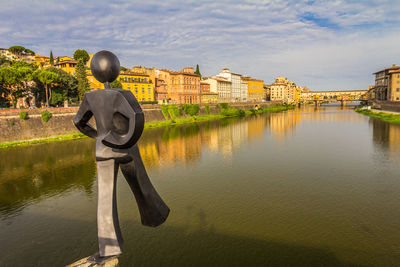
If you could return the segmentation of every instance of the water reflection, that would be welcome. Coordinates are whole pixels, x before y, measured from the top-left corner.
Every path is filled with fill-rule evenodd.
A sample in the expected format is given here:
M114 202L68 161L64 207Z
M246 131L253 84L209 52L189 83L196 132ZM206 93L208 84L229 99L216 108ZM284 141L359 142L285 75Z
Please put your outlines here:
M378 150L385 154L387 158L398 158L400 150L400 125L391 124L375 118L370 118L369 123L371 125L373 133L373 142Z
M72 188L83 190L88 194L92 194L92 186L95 179L94 144L92 140L88 139L83 140L53 143L28 147L24 147L7 150L0 150L0 156L1 160L0 165L0 215L8 216L13 215L28 203L38 200L42 198L60 194Z

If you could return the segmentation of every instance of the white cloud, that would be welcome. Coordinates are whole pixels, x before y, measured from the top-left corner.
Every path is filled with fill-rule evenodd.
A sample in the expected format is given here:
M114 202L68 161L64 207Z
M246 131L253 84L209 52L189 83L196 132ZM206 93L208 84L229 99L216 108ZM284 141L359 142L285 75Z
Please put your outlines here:
M105 48L116 52L125 66L142 65L179 69L188 65L199 64L204 75L213 75L223 67L228 66L235 71L261 78L270 83L276 75L283 75L302 85L306 85L313 89L349 88L362 89L372 81L371 72L400 61L397 45L400 41L396 34L400 27L399 19L400 5L394 1L286 1L261 1L257 0L245 1L145 1L119 1L115 2L83 1L56 2L52 1L16 1L3 3L0 12L0 34L8 36L0 42L0 47L6 47L17 44L25 45L42 54L48 54L51 49L54 54L71 55L75 49L84 48L91 52Z

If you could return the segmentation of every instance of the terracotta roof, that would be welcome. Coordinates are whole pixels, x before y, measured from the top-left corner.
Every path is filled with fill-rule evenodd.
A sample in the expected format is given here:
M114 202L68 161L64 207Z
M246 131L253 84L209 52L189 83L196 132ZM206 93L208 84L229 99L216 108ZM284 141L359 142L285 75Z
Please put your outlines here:
M75 60L66 60L64 61L60 61L59 63L55 63L54 65L58 65L66 63L70 63L77 64L77 61Z
M384 71L396 70L399 70L400 68L400 66L391 66L393 67L386 68L377 72L376 72L372 74L376 74Z
M144 73L141 73L129 71L122 71L121 70L120 75L125 75L140 76L144 76L148 77L150 76Z

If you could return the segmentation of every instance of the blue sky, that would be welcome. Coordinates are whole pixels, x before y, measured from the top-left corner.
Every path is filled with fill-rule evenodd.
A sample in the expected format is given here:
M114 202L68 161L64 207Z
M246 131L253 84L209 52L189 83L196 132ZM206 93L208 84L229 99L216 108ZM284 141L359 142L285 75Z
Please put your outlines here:
M271 84L278 75L284 76L302 86L306 85L313 90L366 89L374 80L372 73L385 67L400 63L400 1L273 1L254 0L244 1L217 0L213 1L170 0L160 1L54 1L40 0L22 1L18 0L8 1L0 0L0 47L23 45L42 55L49 55L51 49L55 56L70 55L77 49L85 49L90 53L105 49L112 51L119 57L122 65L128 67L139 65L177 70L185 66L194 66L198 64L203 75L209 76L217 74L225 66L235 72L261 79Z

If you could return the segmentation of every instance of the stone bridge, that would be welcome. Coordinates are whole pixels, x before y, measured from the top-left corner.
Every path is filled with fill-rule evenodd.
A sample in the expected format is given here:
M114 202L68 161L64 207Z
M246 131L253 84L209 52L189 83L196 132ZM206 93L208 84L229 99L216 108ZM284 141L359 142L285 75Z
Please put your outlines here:
M318 91L302 92L300 100L301 103L313 102L317 105L320 105L322 103L341 102L341 105L346 105L346 103L354 101L360 101L367 100L367 90L342 90L340 91Z

